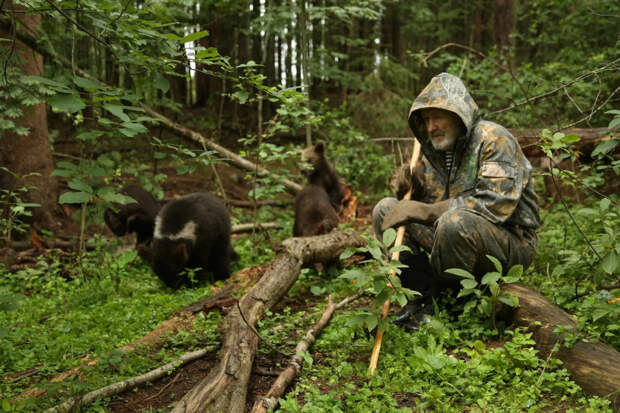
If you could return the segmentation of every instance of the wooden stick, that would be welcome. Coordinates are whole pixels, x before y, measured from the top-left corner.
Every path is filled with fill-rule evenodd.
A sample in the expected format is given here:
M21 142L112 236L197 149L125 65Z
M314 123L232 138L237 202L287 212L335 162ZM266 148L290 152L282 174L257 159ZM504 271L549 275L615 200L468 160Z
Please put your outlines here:
M378 326L369 365L369 369L370 375L373 375L377 365L383 334L383 330ZM419 158L421 147L420 142L416 139L414 140L413 153L410 162L410 168L412 175ZM397 235L394 246L401 246L403 241L405 232L405 226L403 225L397 229ZM382 309L382 319L386 319L390 306L390 299L388 298L385 302ZM410 200L414 188L410 188L410 190L404 195L403 200ZM397 251L392 254L392 260L399 260L400 251ZM391 275L394 275L393 271Z
M62 413L69 412L79 406L86 405L99 398L106 397L120 393L142 384L158 379L181 366L195 360L205 356L208 352L205 348L185 354L173 361L165 365L139 376L109 385L81 396L75 396L56 406L46 410L45 413Z

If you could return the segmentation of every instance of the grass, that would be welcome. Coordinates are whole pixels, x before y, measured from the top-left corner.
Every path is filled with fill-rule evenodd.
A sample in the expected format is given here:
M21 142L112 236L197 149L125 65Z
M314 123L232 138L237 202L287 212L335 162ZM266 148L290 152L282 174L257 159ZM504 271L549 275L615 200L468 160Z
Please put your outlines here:
M221 344L216 328L221 317L218 312L196 318L193 329L169 336L160 348L142 348L124 353L115 350L147 333L177 310L211 293L209 286L173 291L162 285L132 250L114 254L119 243L100 240L98 249L89 252L78 267L72 258L44 255L36 266L11 273L0 268L0 295L20 296L14 311L0 311L0 326L6 328L0 349L0 391L3 411L38 412L67 398L146 371L166 363L182 353L206 346L215 349ZM458 316L453 303L442 302L431 322L411 334L395 327L386 331L377 370L372 378L367 371L374 336L350 322L364 310L364 300L336 314L313 347L295 385L281 400L278 412L612 412L606 399L584 395L557 359L539 359L530 334L520 329L494 330L485 321L471 313ZM571 228L563 230L564 211L553 209L545 213L545 223L540 232L539 256L526 274L526 281L578 316L584 338L606 341L616 348L620 346L617 306L606 305L611 297L618 297L619 291L596 291L596 285L609 283L616 274L607 271ZM327 275L319 275L313 270L304 268L287 298L296 305L279 305L259 322L258 329L264 340L258 352L269 357L277 349L286 354L293 353L296 342L321 315L329 293L339 300L351 293L351 282L338 277L345 269L330 268ZM599 254L607 254L617 243L607 229L620 227L616 211L602 211L597 203L573 207ZM275 254L274 248L289 232L289 228L283 231L236 238L234 244L241 257L234 270L269 261ZM49 383L49 377L78 365L83 356L100 357L100 363L61 383ZM19 403L10 401L13 397L34 386L48 389L48 396ZM81 409L85 412L106 412L106 400ZM37 374L17 380L9 379L33 368ZM575 300L574 296L575 281L586 295ZM578 253L583 257L577 262L573 259Z

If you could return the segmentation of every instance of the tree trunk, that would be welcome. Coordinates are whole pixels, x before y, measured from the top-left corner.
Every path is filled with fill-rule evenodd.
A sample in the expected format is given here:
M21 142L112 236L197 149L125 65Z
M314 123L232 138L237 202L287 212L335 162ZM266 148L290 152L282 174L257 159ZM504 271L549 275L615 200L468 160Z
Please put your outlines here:
M33 210L32 224L38 228L58 229L59 225L56 220L59 210L57 206L58 188L56 180L50 176L54 168L48 136L47 116L46 103L40 103L30 107L24 107L21 119L14 120L17 125L27 127L30 132L27 136L21 136L11 132L6 132L0 138L0 165L21 176L36 172L40 175L27 177L17 181L10 175L0 171L0 188L14 189L27 185L35 187L25 195L22 201L37 203L41 206ZM3 47L7 55L11 55L15 58L8 63L22 70L25 75L36 76L41 76L43 69L43 61L42 56L36 53L18 39L13 42L3 42ZM41 21L41 15L21 13L15 13L14 17L17 28L4 23L0 28L0 36L6 39L13 39L12 30L21 31L24 26L31 35L37 35ZM5 9L14 10L26 10L23 6L8 1Z
M245 411L247 389L253 363L259 340L255 332L255 326L266 310L270 308L284 296L297 279L300 269L315 262L323 262L336 259L345 248L363 245L363 241L356 233L350 232L334 231L328 234L313 237L291 238L282 243L286 250L275 258L263 276L239 301L224 320L225 329L219 364L212 372L178 402L172 412L176 413L203 412L241 412Z
M569 326L572 331L576 331L576 323L570 315L533 290L518 284L507 284L502 286L503 291L509 292L517 296L519 300L518 308L503 308L501 316L509 321L528 328L532 333L541 357L546 358L550 356L561 360L574 381L588 394L603 396L611 396L615 412L620 408L620 353L611 347L601 343L591 343L579 340L569 348L563 345L563 336L553 331L559 326ZM554 350L555 345L559 343L559 350Z
M510 47L511 43L509 36L514 29L515 23L515 13L513 0L494 0L494 42L500 52L501 52Z

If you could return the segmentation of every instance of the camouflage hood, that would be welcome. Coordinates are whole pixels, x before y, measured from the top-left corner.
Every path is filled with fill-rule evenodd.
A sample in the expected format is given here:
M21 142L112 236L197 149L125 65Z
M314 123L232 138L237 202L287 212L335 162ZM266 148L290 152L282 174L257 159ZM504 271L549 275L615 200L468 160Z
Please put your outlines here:
M426 129L421 117L421 110L428 108L437 108L447 110L456 113L462 121L467 131L465 135L458 138L455 149L456 154L462 148L467 138L470 134L475 123L478 118L478 107L461 80L457 77L448 73L442 73L434 77L414 101L409 112L409 124L416 137L420 140L423 152L428 158L443 157L434 150L427 136Z
M538 210L531 174L531 166L514 137L501 125L479 118L478 107L459 78L447 73L442 73L434 77L414 101L410 111L409 122L411 128L421 143L423 155L420 161L420 167L424 176L424 193L419 197L423 202L432 203L451 198L450 209L464 209L484 217L494 224L516 226L530 229L537 228L539 224ZM454 149L454 158L449 168L446 162L445 153L434 149L427 135L425 125L420 115L420 111L426 108L436 108L450 111L458 115L466 129L462 135L457 138Z

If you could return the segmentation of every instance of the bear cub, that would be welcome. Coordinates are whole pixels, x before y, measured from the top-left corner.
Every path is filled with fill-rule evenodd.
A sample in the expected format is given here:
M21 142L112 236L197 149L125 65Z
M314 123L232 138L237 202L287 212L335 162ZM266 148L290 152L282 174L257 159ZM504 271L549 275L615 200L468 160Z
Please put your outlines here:
M293 236L297 237L304 236L311 236L329 233L332 229L337 227L338 223L338 218L329 198L327 193L323 187L317 185L309 184L297 195L295 202L295 219L293 231Z
M229 214L225 206L215 197L207 193L193 193L168 202L158 213L155 222L152 246L141 246L141 255L149 261L156 275L168 286L175 289L192 283L188 275L182 272L186 268L201 268L197 273L198 282L208 280L208 273L212 273L214 280L226 279L230 274L230 261L236 257L230 242L231 223Z
M152 241L155 221L155 219L161 207L161 203L155 199L153 195L137 184L131 184L124 187L120 192L134 199L135 202L124 204L116 204L114 209L108 208L104 211L104 220L109 228L115 235L120 236L134 232L136 233L136 246L142 244L148 244Z
M333 207L336 212L340 210L341 202L344 196L344 192L340 183L340 179L335 169L330 164L325 157L325 150L326 144L321 141L316 144L309 146L302 151L302 160L310 164L311 168L302 170L302 174L306 175L308 179L308 183L312 185L317 185L323 188L326 192Z
M328 233L338 225L337 212L340 208L341 201L344 196L344 192L341 186L338 174L325 157L325 142L318 142L317 144L307 147L302 153L302 159L311 165L311 169L301 171L308 177L308 183L297 196L295 202L295 219L293 231L293 236L313 236Z

